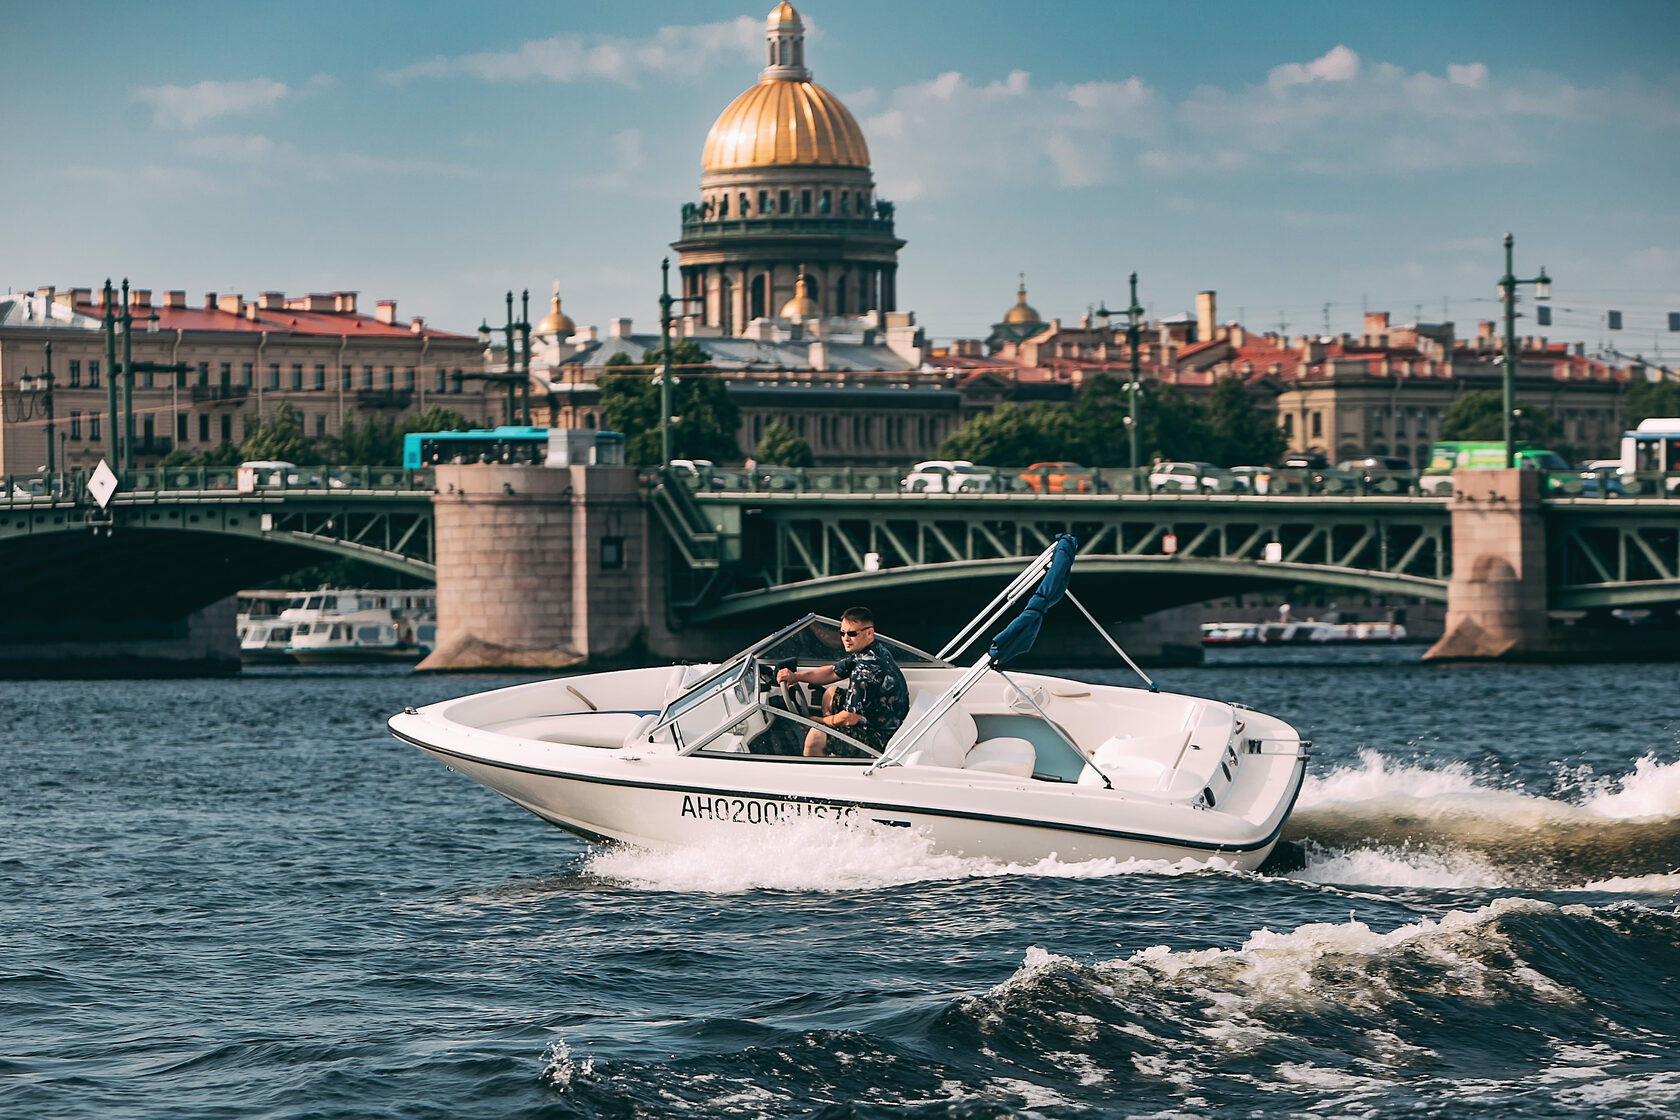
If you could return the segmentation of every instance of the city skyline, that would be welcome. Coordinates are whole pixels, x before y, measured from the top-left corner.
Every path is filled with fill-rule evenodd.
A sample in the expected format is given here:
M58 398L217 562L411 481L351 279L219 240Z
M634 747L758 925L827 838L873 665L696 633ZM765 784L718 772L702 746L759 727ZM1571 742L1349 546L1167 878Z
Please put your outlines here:
M1389 310L1396 322L1497 319L1504 233L1515 234L1519 278L1545 268L1554 280L1554 326L1519 320L1518 331L1680 361L1666 313L1680 310L1680 212L1671 201L1680 166L1680 13L1669 4L1533 5L1517 27L1498 6L1424 5L1396 27L1387 12L1333 4L1201 5L1192 12L1072 3L1027 25L1003 4L904 8L868 3L803 5L813 79L840 97L862 124L880 196L897 204L900 307L915 311L934 342L981 337L1013 302L1019 272L1040 315L1070 322L1094 305L1124 306L1131 271L1152 316L1192 310L1197 290L1218 290L1220 316L1259 330L1358 332L1363 310ZM48 7L13 11L0 74L13 215L2 258L9 288L91 286L126 275L139 287L231 292L356 290L451 331L499 321L506 289L530 289L535 319L557 278L567 313L580 324L656 317L660 261L677 235L681 204L697 199L701 145L715 116L758 76L766 5L669 4L587 11L517 2L473 11L440 5L378 5L346 11L304 2L281 19L244 6L195 15L93 4L74 38ZM1606 330L1608 310L1623 311L1624 330Z

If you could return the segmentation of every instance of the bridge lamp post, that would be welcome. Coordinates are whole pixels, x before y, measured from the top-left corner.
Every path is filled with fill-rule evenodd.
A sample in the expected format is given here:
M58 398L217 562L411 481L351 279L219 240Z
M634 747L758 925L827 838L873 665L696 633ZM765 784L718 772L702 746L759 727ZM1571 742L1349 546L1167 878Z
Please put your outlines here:
M1125 312L1128 318L1127 335L1129 356L1128 415L1123 422L1128 430L1130 465L1134 473L1140 464L1138 412L1138 395L1140 388L1140 372L1139 341L1143 310L1137 300L1137 275L1134 271L1130 276L1130 305ZM1096 314L1106 319L1114 313L1101 306Z
M1503 436L1505 451L1505 465L1507 469L1514 466L1513 426L1516 415L1514 396L1514 384L1516 361L1515 316L1516 288L1520 285L1534 285L1536 300L1550 299L1550 280L1543 266L1536 278L1518 279L1513 274L1513 236L1508 232L1503 239L1506 262L1505 274L1499 282L1503 312L1504 335L1503 348Z
M662 293L660 298L662 343L662 359L658 374L660 386L660 423L662 467L669 465L672 459L671 421L673 404L672 399L672 365L671 332L673 299L669 290L669 257L662 259Z

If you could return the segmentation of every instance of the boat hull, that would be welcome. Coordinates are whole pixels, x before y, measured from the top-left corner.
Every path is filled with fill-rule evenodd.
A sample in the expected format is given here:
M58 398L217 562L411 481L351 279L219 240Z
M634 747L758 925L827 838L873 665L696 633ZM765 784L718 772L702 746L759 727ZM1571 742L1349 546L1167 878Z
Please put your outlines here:
M753 833L789 820L816 818L914 829L929 839L937 852L1011 862L1111 860L1214 861L1245 871L1259 867L1273 850L1304 778L1305 757L1290 766L1274 810L1265 820L1235 825L1221 814L1191 808L1144 803L1094 786L1017 779L932 767L892 767L867 776L860 765L840 775L793 760L726 762L736 773L727 785L695 782L697 767L716 768L717 762L645 757L560 745L547 748L548 763L488 759L426 743L397 716L390 725L394 734L539 817L588 840L657 848L694 845Z

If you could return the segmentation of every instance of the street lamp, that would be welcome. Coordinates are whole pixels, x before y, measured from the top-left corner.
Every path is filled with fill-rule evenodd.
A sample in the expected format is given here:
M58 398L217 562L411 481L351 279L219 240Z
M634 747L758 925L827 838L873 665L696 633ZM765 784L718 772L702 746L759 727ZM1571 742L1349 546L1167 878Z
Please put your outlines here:
M1506 260L1505 273L1499 283L1504 316L1503 375L1503 435L1505 451L1505 465L1507 469L1514 466L1513 422L1515 417L1514 386L1516 358L1515 323L1516 289L1518 285L1534 285L1536 300L1547 300L1551 297L1550 280L1543 265L1537 278L1519 279L1513 275L1513 236L1507 232L1503 241Z
M672 458L670 423L672 410L672 356L671 347L672 299L669 289L669 257L662 259L662 294L660 298L662 341L662 363L660 371L661 401L660 429L661 435L662 467L668 467Z
M1139 337L1143 311L1137 300L1137 275L1134 271L1130 276L1130 305L1126 311L1128 318L1127 335L1129 355L1128 412L1125 423L1129 433L1130 466L1135 471L1139 465L1139 428L1137 412L1140 381ZM1096 313L1106 319L1114 313L1102 306Z

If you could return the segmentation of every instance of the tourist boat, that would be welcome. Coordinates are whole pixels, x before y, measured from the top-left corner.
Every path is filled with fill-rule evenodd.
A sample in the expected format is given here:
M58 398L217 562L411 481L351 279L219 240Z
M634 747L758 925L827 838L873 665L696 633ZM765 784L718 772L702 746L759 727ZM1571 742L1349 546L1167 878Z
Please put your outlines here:
M415 662L427 655L435 641L435 591L406 591L326 590L308 595L299 609L311 612L311 618L295 623L287 652L300 664L328 664L381 661Z
M1011 861L1116 859L1220 861L1245 870L1258 867L1272 850L1303 783L1308 745L1286 722L1236 704L1160 691L1100 626L1096 627L1148 688L1096 684L1005 668L1032 646L1045 612L1064 596L1097 625L1066 587L1077 546L1063 535L936 655L880 635L903 670L913 698L908 717L881 753L830 728L830 757L805 758L799 750L819 697L776 682L777 669L826 665L840 657L839 622L809 614L722 663L606 672L521 685L406 710L388 720L391 733L543 819L590 840L658 848L740 836L796 818L827 818L920 830L939 851ZM970 665L955 660L1030 594L1027 604Z
M280 617L294 593L282 590L254 589L237 592L236 632L240 647L241 662L248 665L291 664L293 659L287 649L291 641L293 622Z
M1297 621L1274 621L1258 623L1217 622L1203 623L1201 629L1201 644L1227 646L1275 644L1352 643L1390 643L1406 641L1408 635L1404 625L1394 622L1351 622L1333 623L1308 619Z

